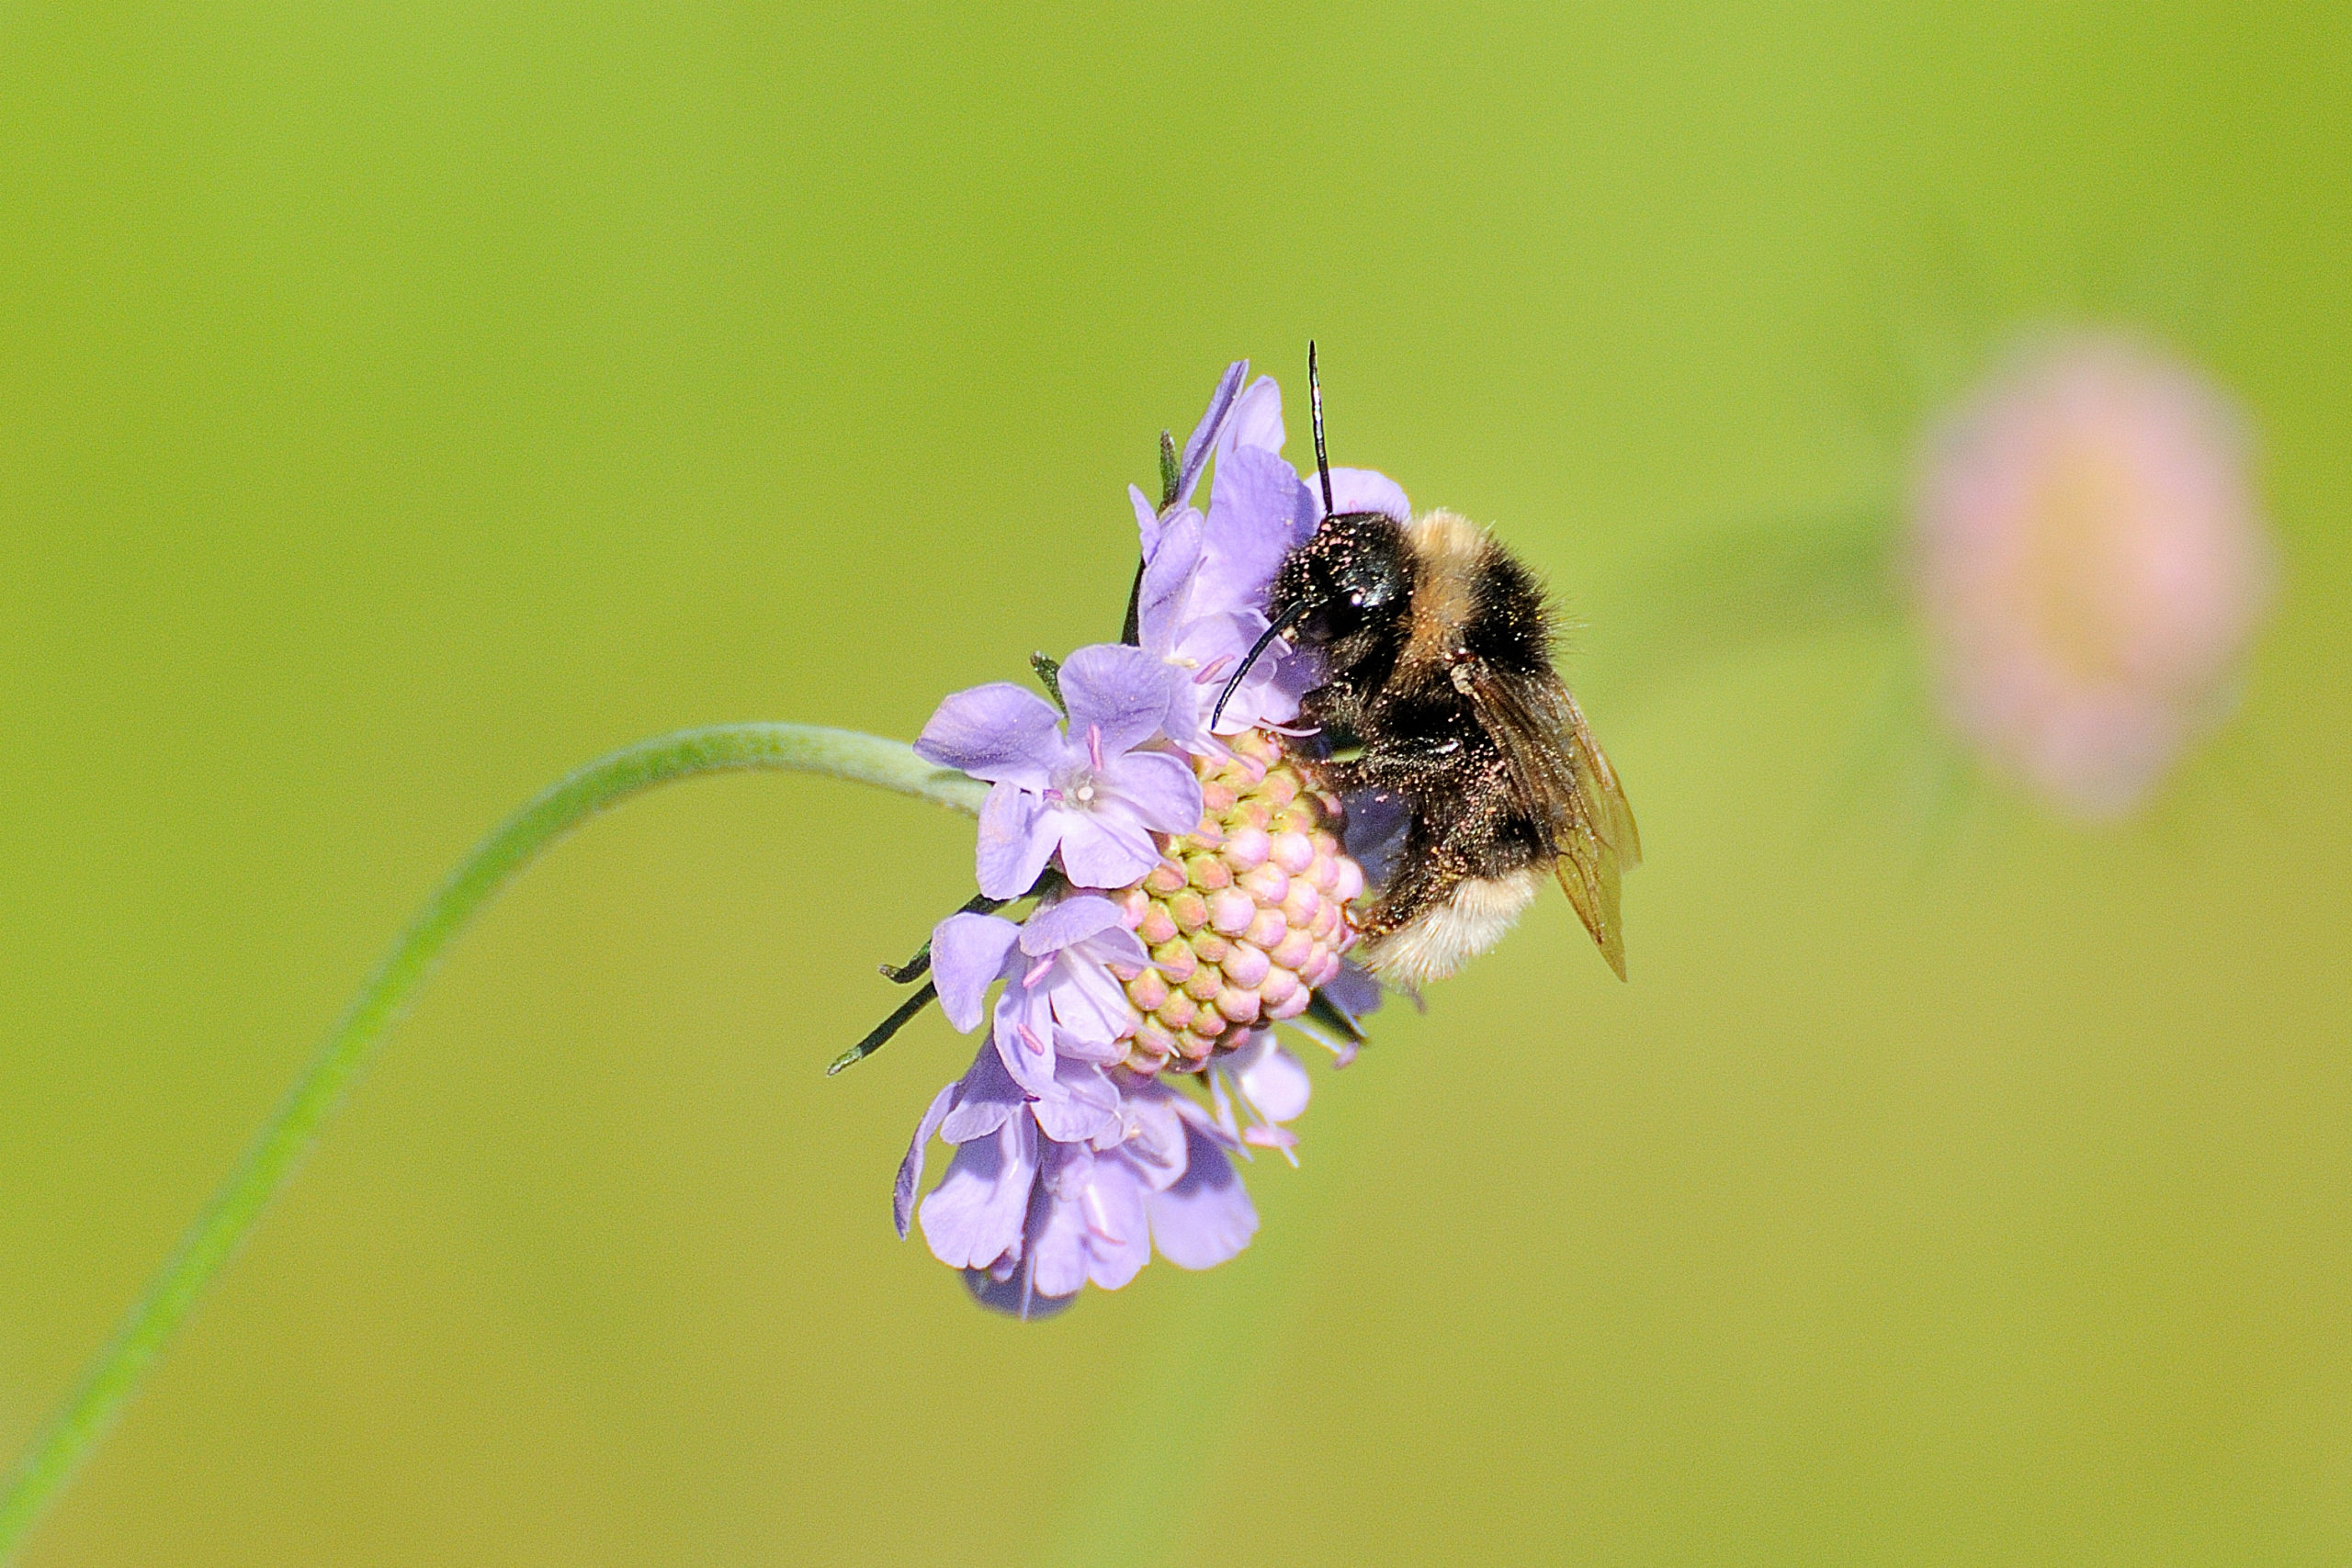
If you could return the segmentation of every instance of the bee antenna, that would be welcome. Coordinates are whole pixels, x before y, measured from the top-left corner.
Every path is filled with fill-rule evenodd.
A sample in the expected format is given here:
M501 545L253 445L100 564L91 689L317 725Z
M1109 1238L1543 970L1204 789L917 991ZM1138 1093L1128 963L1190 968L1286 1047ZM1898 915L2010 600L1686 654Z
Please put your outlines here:
M1335 510L1331 480L1326 455L1325 434L1317 352L1315 343L1310 339L1309 353L1309 378L1311 419L1318 474L1326 516L1330 515Z
M1210 728L1213 731L1228 701L1260 656L1272 642L1296 623L1306 612L1308 605L1302 602L1275 621L1259 637L1238 667L1226 682L1212 711Z

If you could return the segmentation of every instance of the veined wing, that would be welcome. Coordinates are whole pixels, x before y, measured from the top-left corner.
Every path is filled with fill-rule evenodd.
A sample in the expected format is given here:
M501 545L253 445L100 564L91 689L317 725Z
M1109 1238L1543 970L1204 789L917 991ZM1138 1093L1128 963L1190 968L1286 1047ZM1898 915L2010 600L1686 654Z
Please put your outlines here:
M1621 874L1640 864L1638 830L1622 786L1576 702L1554 672L1511 676L1474 659L1454 667L1454 684L1469 697L1481 726L1498 746L1523 807L1549 834L1555 852L1555 873L1568 898L1611 967L1622 979L1626 974L1620 906Z

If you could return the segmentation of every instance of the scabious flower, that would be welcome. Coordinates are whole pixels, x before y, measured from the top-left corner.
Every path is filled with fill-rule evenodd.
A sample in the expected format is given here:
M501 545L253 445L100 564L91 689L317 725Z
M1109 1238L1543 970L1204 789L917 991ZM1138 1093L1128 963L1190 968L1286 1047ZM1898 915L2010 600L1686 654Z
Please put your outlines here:
M2079 816L2111 818L2134 807L2189 741L2226 707L2230 674L2267 610L2275 571L2272 547L2251 486L2244 423L2224 396L2198 373L2133 340L2082 334L2045 345L1999 373L1934 432L1924 452L1915 489L1909 582L1930 651L1939 699L1951 727L1996 766Z
M1081 648L1059 666L1055 684L1066 714L1020 686L988 684L946 698L915 746L924 759L989 782L976 855L978 885L990 903L1036 898L1024 920L969 910L940 922L928 950L939 1001L957 1030L989 1029L969 1069L932 1100L898 1174L893 1215L902 1236L914 1225L984 1303L1030 1318L1060 1310L1086 1284L1119 1289L1157 1253L1189 1269L1222 1263L1247 1245L1259 1221L1233 1161L1265 1147L1293 1158L1310 1079L1273 1034L1322 994L1349 1020L1377 1002L1344 963L1364 874L1342 847L1343 813L1309 759L1288 745L1300 698L1320 677L1307 659L1270 645L1212 726L1216 696L1266 628L1266 590L1282 561L1320 522L1321 500L1283 457L1279 389L1270 378L1248 382L1246 361L1228 367L1156 507L1134 491L1144 562L1136 597L1136 643ZM1406 511L1403 493L1377 473L1333 470L1340 508ZM956 1152L936 1189L922 1193L927 1147L935 1136ZM1188 1076L1207 1092L1205 1101L1174 1086ZM1214 470L1205 512L1193 499ZM1329 1041L1344 1063L1354 1044Z

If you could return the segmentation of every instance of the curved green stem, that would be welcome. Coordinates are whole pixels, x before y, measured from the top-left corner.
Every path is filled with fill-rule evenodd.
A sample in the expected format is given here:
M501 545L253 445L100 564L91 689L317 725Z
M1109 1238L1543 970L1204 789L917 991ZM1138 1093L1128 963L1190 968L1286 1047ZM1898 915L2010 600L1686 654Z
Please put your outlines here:
M582 767L538 795L482 841L438 888L394 945L234 1172L196 1221L68 1399L29 1444L0 1497L0 1563L8 1561L51 1499L108 1428L175 1330L187 1319L208 1282L231 1258L353 1083L377 1041L399 1015L454 936L533 857L588 818L630 796L662 784L706 773L758 770L815 773L891 789L969 813L976 812L986 786L920 761L904 743L848 731L780 723L701 728L644 741Z

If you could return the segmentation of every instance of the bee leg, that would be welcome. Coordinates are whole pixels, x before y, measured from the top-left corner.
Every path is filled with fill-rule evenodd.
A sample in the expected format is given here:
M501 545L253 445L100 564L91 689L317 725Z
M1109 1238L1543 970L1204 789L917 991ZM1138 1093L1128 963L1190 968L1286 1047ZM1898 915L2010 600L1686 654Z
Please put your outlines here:
M1363 957L1376 973L1379 968L1377 948L1380 941L1404 928L1443 897L1453 879L1442 871L1426 851L1410 844L1398 858L1391 878L1375 902L1356 922L1367 946Z

